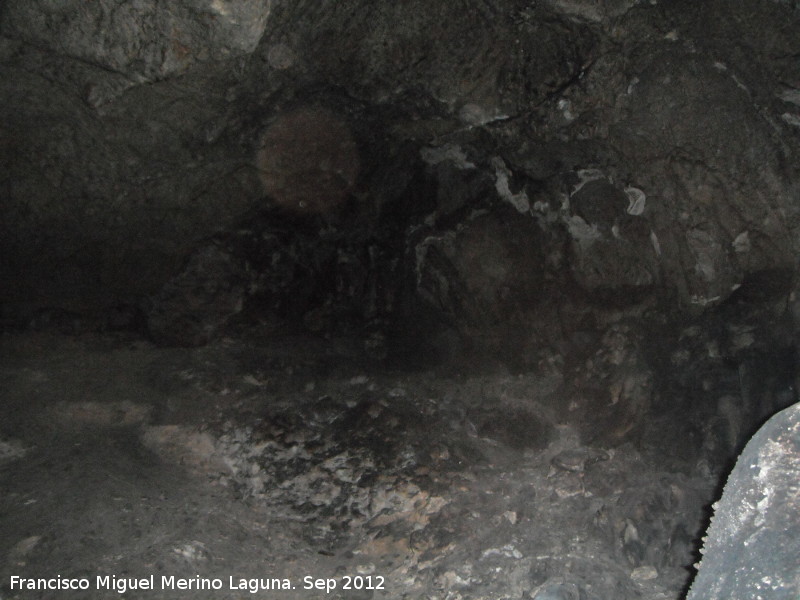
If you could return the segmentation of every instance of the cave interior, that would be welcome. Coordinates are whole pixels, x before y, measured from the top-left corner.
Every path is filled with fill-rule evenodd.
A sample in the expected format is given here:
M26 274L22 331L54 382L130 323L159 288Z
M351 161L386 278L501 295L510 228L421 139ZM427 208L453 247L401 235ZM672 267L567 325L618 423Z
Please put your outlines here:
M754 539L769 539L767 564L726 565L744 580L690 588L713 509L742 451L760 427L796 404L800 323L797 254L800 242L800 2L784 0L406 0L400 2L284 0L6 0L0 3L0 546L0 598L246 598L628 600L798 598L800 500L795 483L771 489L789 515L778 525L756 517ZM798 470L799 426L790 422L781 464Z

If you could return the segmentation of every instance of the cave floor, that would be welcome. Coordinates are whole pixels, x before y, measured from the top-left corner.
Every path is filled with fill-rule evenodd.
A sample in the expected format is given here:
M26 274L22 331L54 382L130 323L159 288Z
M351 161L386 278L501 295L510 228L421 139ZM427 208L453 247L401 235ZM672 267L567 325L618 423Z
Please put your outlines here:
M563 399L559 376L476 372L468 376L427 372L391 372L373 368L350 353L347 345L286 338L269 344L227 339L199 349L160 349L134 337L102 335L66 336L29 332L0 337L0 599L23 598L373 598L595 600L678 599L685 588L715 483L688 464L682 469L663 459L671 449L647 450L627 443L615 448L582 446L573 427L557 415ZM85 591L19 590L12 577L85 580Z

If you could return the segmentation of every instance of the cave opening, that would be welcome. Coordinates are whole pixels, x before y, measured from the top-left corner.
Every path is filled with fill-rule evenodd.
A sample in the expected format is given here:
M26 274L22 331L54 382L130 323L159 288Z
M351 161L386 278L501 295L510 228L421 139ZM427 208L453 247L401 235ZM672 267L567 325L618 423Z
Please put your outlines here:
M284 0L66 1L10 0L0 4L0 522L0 598L213 598L272 597L580 600L797 598L800 548L797 241L800 224L800 5L791 1L515 0L289 2Z

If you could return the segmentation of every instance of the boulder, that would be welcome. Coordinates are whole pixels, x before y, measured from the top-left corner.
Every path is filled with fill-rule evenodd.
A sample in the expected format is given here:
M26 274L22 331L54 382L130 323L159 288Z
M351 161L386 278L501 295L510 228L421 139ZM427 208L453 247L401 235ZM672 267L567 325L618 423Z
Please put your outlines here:
M721 499L715 505L715 512L705 538L699 570L686 600L794 600L800 596L800 402L778 413L767 421L745 447L727 481Z

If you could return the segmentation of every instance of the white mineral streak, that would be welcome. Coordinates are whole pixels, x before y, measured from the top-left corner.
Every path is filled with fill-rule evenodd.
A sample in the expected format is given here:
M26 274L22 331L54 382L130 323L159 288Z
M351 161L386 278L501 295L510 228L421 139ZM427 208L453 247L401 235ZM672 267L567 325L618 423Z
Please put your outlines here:
M733 246L734 250L738 253L745 253L751 251L751 245L748 231L744 231L735 238L733 242Z
M496 179L495 187L500 197L513 205L519 213L526 213L530 212L531 208L529 199L525 191L523 190L515 194L510 190L509 179L512 174L501 157L493 157L492 164L495 169Z
M662 253L660 243L656 234L652 229L650 235L650 239L656 255L660 257Z
M639 216L643 214L646 206L646 194L641 190L634 187L626 187L624 191L629 200L629 205L627 209L627 213L634 216Z
M571 193L572 196L579 191L584 185L592 181L606 178L603 172L597 169L583 169L576 172L580 180L578 184L576 184Z

